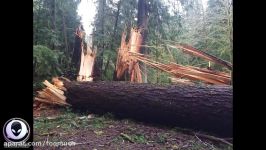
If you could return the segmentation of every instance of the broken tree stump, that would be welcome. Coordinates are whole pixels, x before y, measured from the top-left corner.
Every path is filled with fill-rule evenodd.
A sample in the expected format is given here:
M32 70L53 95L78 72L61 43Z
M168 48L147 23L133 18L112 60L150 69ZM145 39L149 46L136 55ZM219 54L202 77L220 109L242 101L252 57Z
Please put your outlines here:
M143 38L141 34L139 29L132 28L130 34L130 38L128 42L126 42L126 38L127 36L124 31L122 34L120 48L118 49L118 53L116 65L116 77L117 79L121 79L127 69L130 76L130 81L133 82L142 83L142 77L141 72L138 61L136 59L132 58L129 57L128 52L134 52L139 53L140 51L141 45Z

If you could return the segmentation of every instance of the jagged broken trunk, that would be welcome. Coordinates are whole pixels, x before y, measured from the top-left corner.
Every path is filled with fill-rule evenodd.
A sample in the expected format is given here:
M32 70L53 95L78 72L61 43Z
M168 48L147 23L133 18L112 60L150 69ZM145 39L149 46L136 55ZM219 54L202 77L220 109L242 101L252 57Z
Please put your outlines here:
M78 72L77 81L92 81L93 79L92 75L93 73L93 69L95 61L97 50L92 47L92 37L87 37L90 39L87 41L85 41L86 34L81 24L76 30L75 35L75 43L74 50L72 58L72 63L74 64L75 68L78 68Z
M99 111L110 112L125 117L130 117L141 120L149 121L187 128L205 131L223 137L232 136L232 87L230 86L187 86L181 85L161 86L149 84L143 84L124 82L64 82L64 86L67 90L65 96L68 98L65 100L75 108L93 111Z
M127 52L133 52L138 53L140 52L141 44L143 40L143 38L140 32L142 30L138 29L132 28L130 33L130 37L129 42L126 42L126 36L125 32L123 32L121 40L121 44L119 50L118 48L118 53L116 65L116 79L120 80L124 75L127 69L130 76L130 81L133 82L142 83L142 77L140 67L138 62L136 59L132 58L129 57L129 53Z

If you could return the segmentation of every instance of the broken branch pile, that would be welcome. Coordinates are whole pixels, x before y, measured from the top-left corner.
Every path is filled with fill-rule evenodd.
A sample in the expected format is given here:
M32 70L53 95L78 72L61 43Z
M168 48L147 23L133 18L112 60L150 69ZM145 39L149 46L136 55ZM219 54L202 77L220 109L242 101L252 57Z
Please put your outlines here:
M192 66L183 66L178 64L172 63L168 64L164 64L159 62L154 61L146 57L142 54L131 52L129 52L129 54L132 58L142 62L154 68L159 69L168 73L176 77L181 78L186 78L192 80L202 81L209 84L225 85L229 85L231 82L230 75L225 73L214 71L209 70Z
M38 101L43 103L54 104L64 106L72 106L66 102L66 96L64 95L64 91L66 91L66 89L63 85L63 82L56 78L53 78L54 85L49 82L46 79L43 83L46 87L41 91L37 91L38 94L37 97L34 98L35 101Z

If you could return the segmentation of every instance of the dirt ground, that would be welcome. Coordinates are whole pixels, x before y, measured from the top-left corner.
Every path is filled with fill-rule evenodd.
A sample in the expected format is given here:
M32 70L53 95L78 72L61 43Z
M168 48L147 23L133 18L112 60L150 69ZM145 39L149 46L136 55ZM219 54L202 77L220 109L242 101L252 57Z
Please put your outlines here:
M75 145L69 146L50 146L46 144L43 146L35 146L34 149L60 149L67 150L72 149L79 150L77 149L102 150L141 150L145 149L150 150L203 150L213 149L217 150L224 149L231 150L233 146L216 141L203 139L191 134L187 134L178 128L169 128L161 126L142 123L143 122L138 122L127 119L118 119L109 113L101 116L87 112L80 113L74 112L70 109L54 107L48 107L44 108L39 108L38 110L34 110L34 142L70 142L75 143Z

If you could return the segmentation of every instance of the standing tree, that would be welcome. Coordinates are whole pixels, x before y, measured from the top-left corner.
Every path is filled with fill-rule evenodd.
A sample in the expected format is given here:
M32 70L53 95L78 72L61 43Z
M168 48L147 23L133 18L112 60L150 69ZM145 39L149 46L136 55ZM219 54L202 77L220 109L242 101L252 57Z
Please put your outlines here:
M72 74L71 57L73 50L75 38L73 34L80 21L77 14L77 6L80 2L76 0L33 0L33 33L34 31L33 40L34 46L39 45L44 46L52 50L59 55L57 56L53 56L58 58L58 63L57 68L62 71L56 75L61 75L63 74L71 78ZM44 50L43 53L50 53ZM49 60L42 60L45 61L51 61ZM45 62L38 62L41 63L47 63Z
M100 0L100 2L98 8L98 16L100 21L99 22L100 29L98 28L96 28L96 34L98 34L100 35L100 39L98 45L98 56L96 57L96 61L94 67L94 76L99 79L101 80L102 78L102 71L104 55L105 45L105 18L106 12L105 14L106 4L106 0Z
M121 0L119 0L116 5L117 9L115 13L115 21L113 29L113 33L111 39L111 43L109 45L111 51L114 50L115 50L115 43L117 35L118 25L119 17L121 10ZM109 53L107 59L104 69L103 74L106 78L107 75L107 71L111 60L112 53ZM113 77L115 77L114 75Z
M142 38L142 40L141 45L145 45L145 43L147 36L147 29L148 17L147 2L144 0L138 0L138 9L137 22L137 26L140 31ZM147 69L146 65L142 63L143 69L142 68L143 76L144 80L142 81L145 83L147 83ZM143 54L147 54L147 50L143 46L140 48L140 52Z

